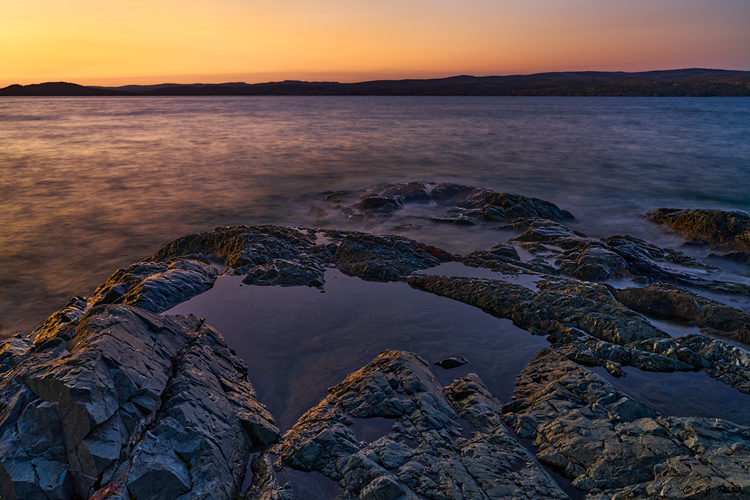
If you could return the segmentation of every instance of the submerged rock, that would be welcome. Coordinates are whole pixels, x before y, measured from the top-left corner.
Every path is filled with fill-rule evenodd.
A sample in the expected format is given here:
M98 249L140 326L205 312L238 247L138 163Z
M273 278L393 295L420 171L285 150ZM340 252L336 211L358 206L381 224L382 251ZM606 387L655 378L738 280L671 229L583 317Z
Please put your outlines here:
M452 369L467 364L468 362L462 355L457 357L452 357L441 359L434 364L438 366L445 369Z
M562 221L575 219L572 214L547 201L508 193L499 193L487 189L451 183L414 182L376 185L357 191L343 191L332 193L325 193L324 201L335 204L348 217L367 218L394 214L408 204L432 204L436 209L435 215L426 217L434 222L471 225L479 221L504 221L520 217L537 217Z
M703 242L712 247L731 251L750 252L750 214L740 211L728 211L708 209L677 209L662 208L649 212L645 215L646 219L659 224L664 224L682 233L686 238Z
M250 452L273 441L279 435L268 412L258 403L246 378L246 366L230 352L217 332L193 317L159 317L139 308L123 305L96 306L81 318L69 340L66 323L57 335L52 330L17 361L12 369L0 375L0 393L3 403L0 425L0 498L9 499L91 497L98 489L127 498L174 498L188 493L232 500L240 490Z
M501 406L488 392L476 375L457 378L449 387L441 388L422 359L412 354L395 351L384 351L372 362L329 390L330 395L315 408L306 413L270 452L280 458L276 468L288 467L307 472L318 472L338 482L343 491L339 498L383 499L407 499L568 498L546 472L506 429L500 418ZM253 498L292 498L290 490L279 487L269 473L269 454L263 454L253 462L254 470L259 470L258 486L253 485ZM358 436L358 431L374 425L381 431L364 441Z

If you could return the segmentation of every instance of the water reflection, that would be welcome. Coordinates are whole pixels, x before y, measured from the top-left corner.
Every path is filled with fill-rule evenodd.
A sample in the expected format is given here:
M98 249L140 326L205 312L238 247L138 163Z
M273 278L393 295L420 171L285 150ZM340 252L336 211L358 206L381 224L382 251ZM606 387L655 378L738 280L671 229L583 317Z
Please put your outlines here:
M448 356L464 355L470 363L448 371L433 365L433 372L442 384L447 385L456 376L476 371L499 400L509 401L513 392L515 376L541 348L549 346L546 340L513 326L511 322L493 317L476 308L445 298L415 290L404 283L373 283L346 276L335 269L326 272L325 294L308 287L295 288L240 286L241 277L224 276L218 279L214 288L166 312L177 314L195 314L220 331L228 344L248 364L249 378L262 402L266 404L283 429L288 429L306 411L325 397L327 388L340 382L350 373L365 365L384 349L400 349L417 353L431 363Z

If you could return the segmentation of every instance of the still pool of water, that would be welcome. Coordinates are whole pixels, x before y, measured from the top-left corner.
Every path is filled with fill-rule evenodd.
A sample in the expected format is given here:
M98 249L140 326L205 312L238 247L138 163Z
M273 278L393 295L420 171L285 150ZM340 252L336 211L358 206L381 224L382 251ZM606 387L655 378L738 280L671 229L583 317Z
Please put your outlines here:
M241 285L241 276L221 276L212 289L169 310L164 314L194 314L221 332L227 343L248 365L248 377L257 392L258 399L266 405L284 431L290 428L302 414L324 398L328 387L338 384L350 373L370 362L384 349L408 350L422 356L432 367L432 373L446 386L456 376L476 371L498 399L509 401L513 391L515 377L540 349L549 345L546 340L515 327L509 320L495 318L472 306L416 290L404 283L374 283L343 275L338 269L326 272L325 293L309 287L266 287ZM456 369L446 370L431 364L445 357L463 355L470 363Z

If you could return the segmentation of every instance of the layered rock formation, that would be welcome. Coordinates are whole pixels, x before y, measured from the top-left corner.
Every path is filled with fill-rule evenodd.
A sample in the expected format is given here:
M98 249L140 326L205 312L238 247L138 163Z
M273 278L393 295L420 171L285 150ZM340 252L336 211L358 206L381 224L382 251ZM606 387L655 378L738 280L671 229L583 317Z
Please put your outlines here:
M622 393L599 377L551 350L542 350L518 377L513 401L503 408L505 421L521 435L531 438L539 451L537 458L572 479L575 487L587 492L590 499L631 498L706 498L750 498L750 429L719 419L663 417L650 408Z
M50 330L23 350L18 337L1 349L6 355L12 350L10 367L6 361L0 380L0 457L0 496L7 500L89 497L97 494L109 498L234 498L240 491L249 454L275 440L278 433L268 412L257 402L243 363L234 357L217 332L194 317L159 317L139 308L125 305L94 306L79 318Z

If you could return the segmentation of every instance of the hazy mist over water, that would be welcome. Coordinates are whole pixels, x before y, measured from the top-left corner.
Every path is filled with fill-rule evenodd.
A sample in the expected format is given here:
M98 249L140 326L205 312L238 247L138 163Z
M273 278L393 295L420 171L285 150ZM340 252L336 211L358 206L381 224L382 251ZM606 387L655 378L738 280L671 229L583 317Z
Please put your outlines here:
M710 207L750 210L750 100L739 98L404 97L173 97L169 98L3 98L0 107L0 332L30 331L74 294L87 295L116 269L151 255L163 244L184 234L235 224L284 224L359 229L333 212L323 220L307 209L322 191L361 188L375 183L417 180L457 182L547 199L577 216L576 228L595 236L626 233L680 243L640 219L643 212L658 207ZM495 232L436 225L410 235L458 253L508 237ZM387 221L367 229L388 233L390 226Z

